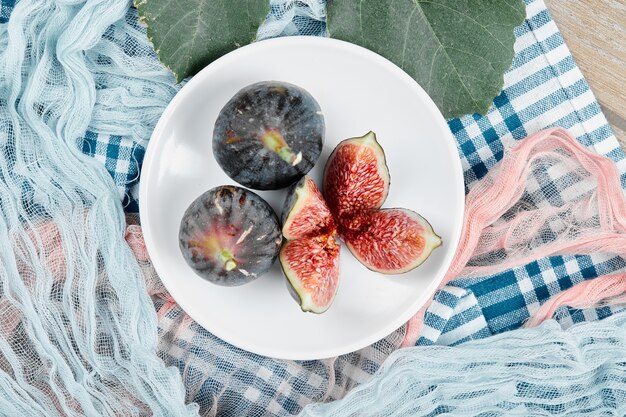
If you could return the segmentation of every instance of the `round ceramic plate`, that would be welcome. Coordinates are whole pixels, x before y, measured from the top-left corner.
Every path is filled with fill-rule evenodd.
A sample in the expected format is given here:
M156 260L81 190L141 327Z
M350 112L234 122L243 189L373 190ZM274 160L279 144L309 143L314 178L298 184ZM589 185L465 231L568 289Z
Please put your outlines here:
M404 324L423 305L442 279L453 257L460 234L464 205L464 189L461 165L454 140L444 119L432 101L420 86L398 67L375 53L343 41L313 37L287 37L258 42L235 50L206 67L185 85L165 110L150 140L141 174L140 213L147 248L157 272L171 295L192 318L216 336L242 349L274 358L308 360L335 356L360 349L386 336ZM407 207L425 216L444 242L421 267L402 275L390 276L372 272L358 262L344 246L340 255L341 278L334 303L325 314L304 313L290 296L278 260L270 271L252 283L238 287L220 287L198 277L184 260L178 245L179 224L185 210L196 197L216 185L235 184L221 169L212 154L212 130L219 111L236 92L249 84L265 80L285 81L305 88L318 100L325 117L326 137L322 155L310 174L319 186L324 166L329 154L341 140L374 131L386 154L391 177L390 193L383 207ZM280 214L286 190L256 192L268 202Z

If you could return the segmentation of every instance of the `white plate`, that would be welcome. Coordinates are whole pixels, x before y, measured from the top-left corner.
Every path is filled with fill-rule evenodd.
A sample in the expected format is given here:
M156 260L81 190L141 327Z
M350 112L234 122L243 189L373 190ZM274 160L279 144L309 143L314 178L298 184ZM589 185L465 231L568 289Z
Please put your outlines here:
M464 205L464 189L461 165L454 140L444 119L430 98L419 85L395 65L371 51L342 41L315 37L285 37L258 42L235 50L205 68L185 85L165 110L154 131L147 150L141 175L140 212L146 245L157 272L171 295L192 318L213 334L242 349L273 358L307 360L331 357L360 349L388 335L405 323L425 302L445 274L456 248L460 234ZM325 116L326 140L321 157L311 174L319 186L323 168L329 154L340 140L374 131L385 151L391 176L391 188L384 207L404 207L417 211L430 221L444 242L421 267L403 275L387 276L367 270L343 246L341 254L341 278L337 295L331 308L322 315L303 313L289 294L278 261L269 272L250 284L230 288L214 285L197 276L185 262L178 245L179 224L184 211L193 200L209 188L224 184L235 184L218 166L212 154L212 129L220 109L242 87L261 80L277 80L296 84L308 90L318 101ZM286 190L258 192L279 214Z

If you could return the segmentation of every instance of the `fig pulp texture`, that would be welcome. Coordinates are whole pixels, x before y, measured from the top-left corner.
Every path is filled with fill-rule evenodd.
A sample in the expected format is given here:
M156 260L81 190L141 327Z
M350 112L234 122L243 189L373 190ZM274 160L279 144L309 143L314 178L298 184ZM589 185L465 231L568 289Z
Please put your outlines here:
M435 248L441 245L441 238L437 236L428 222L420 215L412 211L404 209L380 209L389 193L390 178L384 152L372 131L362 137L344 140L335 149L329 158L324 173L324 195L338 228L338 233L354 256L369 269L386 274L398 274L407 272L422 264Z
M381 208L388 194L390 183L390 177L383 149L379 144L374 133L369 131L364 137L353 138L342 141L334 150L327 161L324 172L323 189L327 204L337 219L353 213Z
M280 252L280 262L287 280L289 291L305 312L323 313L329 308L335 296L339 280L339 258L340 246L336 238L336 228L331 214L318 188L310 177L306 176L292 187L287 196L283 209L283 234L288 240L283 246Z
M423 263L433 250L441 245L441 238L434 233L430 224L421 215L406 209L383 209L356 214L350 221L360 224L352 230L346 228L343 237L351 253L366 267L377 272L398 274L410 271Z
M291 185L309 171L319 158L323 146L325 127L324 120L319 104L305 89L285 82L268 81L252 84L242 89L226 104L220 112L214 127L213 140L213 152L218 163L228 176L243 186L260 190L279 189Z
M279 254L282 238L278 220L272 208L260 197L251 191L235 186L220 186L205 192L188 207L182 218L179 231L179 246L186 261L199 276L213 283L225 286L236 286L250 282L266 272L272 265Z
M283 207L281 219L283 224L282 231L284 237L289 240L323 234L326 229L335 229L332 215L326 204L322 195L318 188L310 177L305 176L289 190Z
M311 237L305 237L294 240L287 241L283 246L280 253L280 260L283 271L288 281L288 287L293 298L299 303L302 310L306 312L321 313L325 312L331 305L337 290L339 279L339 254L340 246L333 235L322 235Z

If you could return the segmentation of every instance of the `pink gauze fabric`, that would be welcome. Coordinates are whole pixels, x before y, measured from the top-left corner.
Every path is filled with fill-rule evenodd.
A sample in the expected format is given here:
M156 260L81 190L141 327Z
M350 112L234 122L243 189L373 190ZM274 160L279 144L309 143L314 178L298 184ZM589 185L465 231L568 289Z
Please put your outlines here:
M141 226L136 224L132 224L127 226L125 233L125 239L128 244L139 262L144 262L150 259L147 251L143 237Z
M458 248L452 263L439 288L457 278L481 277L526 264L545 257L559 255L579 255L595 253L609 253L626 256L626 203L616 167L612 161L588 150L578 143L566 130L558 128L541 131L525 139L505 154L501 162L483 179L473 186L467 196L463 228ZM611 304L626 301L618 296L626 291L623 275L614 275L582 283L561 294L531 318L528 325L535 325L550 317L559 306L566 305L585 307L593 306L608 297L612 297ZM565 178L568 198L560 204L535 207L523 197L540 189L541 185L551 180L550 170L571 173ZM409 321L403 346L413 346L419 337L428 303Z

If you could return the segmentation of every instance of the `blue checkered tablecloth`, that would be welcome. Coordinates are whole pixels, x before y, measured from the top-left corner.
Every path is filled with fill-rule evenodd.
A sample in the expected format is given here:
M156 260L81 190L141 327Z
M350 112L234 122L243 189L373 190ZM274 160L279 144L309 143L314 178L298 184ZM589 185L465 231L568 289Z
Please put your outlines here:
M449 126L457 141L468 190L497 164L506 149L533 133L545 128L559 126L568 129L581 143L616 162L626 189L626 159L587 83L578 68L542 0L527 0L527 18L525 23L516 29L515 57L512 68L505 74L505 87L486 116L471 115L449 121ZM391 342L393 335L360 352L343 356L333 363L334 374L330 375L322 360L300 363L279 361L246 353L219 340L191 320L186 321L183 310L157 299L155 305L160 314L159 328L161 356L167 363L178 367L188 389L188 400L198 402L202 410L218 410L225 415L281 415L298 413L306 403L340 397L345 390L374 373L382 361L398 345ZM591 256L550 257L487 277L456 280L436 293L433 304L426 314L424 332L418 344L456 344L517 328L547 299L579 282L626 269L626 261L619 257L599 254ZM79 142L84 152L104 164L118 187L120 198L128 212L138 212L137 186L146 144L160 113L179 88L164 68L154 78L154 85L145 86L145 93L154 96L154 106L147 110L154 116L148 126L134 126L125 132L117 128L107 132L88 131ZM100 44L87 54L88 64L98 62L94 69L98 97L106 96L112 86L98 83L98 73L105 65L99 61L98 48L105 48L108 43L121 45L129 59L157 60L147 39L143 44L126 44L124 30L145 31L137 22L136 13L132 8L125 19L107 30ZM564 324L600 319L615 311L605 306L599 309L579 310L564 308L557 317ZM324 34L324 24L314 17L297 15L284 34ZM284 2L273 1L269 22L276 21L305 4L296 0ZM15 0L0 0L0 25L6 22ZM335 388L327 393L329 379ZM324 0L307 0L322 5ZM547 198L539 192L534 198Z
M621 174L622 186L626 188L626 158L611 130L593 94L564 42L560 33L542 1L529 0L527 4L527 19L516 31L515 56L512 67L505 75L505 85L501 94L494 99L494 105L486 116L470 115L449 121L449 126L457 140L467 189L483 177L503 156L504 149L514 146L516 142L544 128L561 127L568 129L582 144L615 161ZM626 262L623 258L609 255L547 257L525 266L486 277L456 280L436 293L432 307L426 312L424 331L417 344L455 344L517 328L550 297L582 281L626 269ZM613 311L609 306L597 309L582 310L564 309L556 316L564 324L599 319L610 315ZM546 199L547 194L541 192L532 197L539 200Z
M15 0L0 0L0 24L8 22L9 17L13 8L15 4Z

